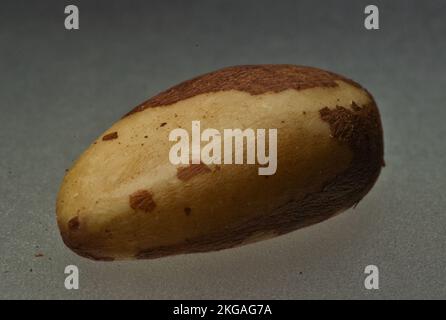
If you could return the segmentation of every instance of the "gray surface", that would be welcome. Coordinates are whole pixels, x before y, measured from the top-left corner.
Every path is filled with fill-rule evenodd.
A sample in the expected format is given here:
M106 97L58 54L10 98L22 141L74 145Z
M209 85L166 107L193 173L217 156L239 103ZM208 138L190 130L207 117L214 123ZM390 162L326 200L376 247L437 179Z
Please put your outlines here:
M445 1L374 1L381 10L381 30L372 33L363 28L363 10L368 1L311 1L100 1L80 2L81 30L69 33L63 27L65 1L2 1L0 16L0 122L1 146L0 169L0 298L375 298L446 298L446 277L445 152L446 146L445 107L446 5ZM374 188L356 209L318 225L265 242L216 253L188 255L149 261L98 263L78 257L65 248L59 236L55 220L55 199L64 171L91 141L133 106L163 89L195 75L229 65L256 63L290 63L316 66L344 74L360 82L374 94L381 110L385 134L385 158L387 165ZM380 290L371 292L363 288L364 266L377 264L381 274ZM74 264L81 268L80 291L64 290L64 266ZM33 257L40 251L45 257Z

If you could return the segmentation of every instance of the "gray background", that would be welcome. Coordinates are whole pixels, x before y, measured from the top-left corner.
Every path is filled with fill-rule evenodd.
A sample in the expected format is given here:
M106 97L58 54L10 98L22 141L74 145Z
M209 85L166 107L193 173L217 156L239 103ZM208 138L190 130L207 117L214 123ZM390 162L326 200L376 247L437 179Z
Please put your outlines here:
M446 187L445 70L446 1L372 1L380 7L380 31L366 31L363 26L365 1L246 1L2 1L0 12L0 131L1 137L0 178L0 298L211 298L446 298L446 238L445 191ZM161 90L196 75L229 65L258 63L290 63L316 66L346 75L358 81L373 93L381 110L385 136L385 167L376 185L358 207L326 222L272 240L222 252L171 257L157 260L107 263L90 261L75 255L62 244L55 221L55 199L64 171L89 143L132 107ZM78 3L80 10L80 31L64 30L64 5ZM364 266L375 263L380 269L380 291L364 290ZM80 290L71 292L64 288L64 267L73 263L80 268Z

